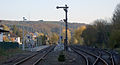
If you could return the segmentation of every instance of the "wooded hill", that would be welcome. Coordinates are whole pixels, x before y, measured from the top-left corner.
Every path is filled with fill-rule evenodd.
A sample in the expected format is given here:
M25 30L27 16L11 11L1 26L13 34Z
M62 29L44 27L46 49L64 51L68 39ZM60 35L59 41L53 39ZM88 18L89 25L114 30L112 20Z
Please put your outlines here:
M54 21L45 21L41 20L37 21L23 21L25 22L21 21L17 21L5 20L1 20L0 24L4 24L11 28L12 27L14 26L12 25L16 25L17 27L22 29L24 26L24 30L26 30L28 32L40 32L46 34L50 34L54 32L56 33L60 33L59 32L61 25L64 29L65 23L64 22ZM68 23L68 26L71 32L75 31L73 30L83 25L87 25L83 23Z

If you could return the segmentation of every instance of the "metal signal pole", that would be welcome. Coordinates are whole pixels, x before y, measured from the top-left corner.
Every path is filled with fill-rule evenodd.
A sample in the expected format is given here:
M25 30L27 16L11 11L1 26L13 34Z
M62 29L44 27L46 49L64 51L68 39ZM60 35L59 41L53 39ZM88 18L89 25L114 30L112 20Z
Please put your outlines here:
M68 9L69 8L66 4L64 7L60 7L58 6L56 7L57 9L62 8L65 12L65 19L64 20L66 28L66 36L64 46L64 48L67 52L68 48L68 44L67 31L67 27L68 27L67 23L68 19L67 15Z

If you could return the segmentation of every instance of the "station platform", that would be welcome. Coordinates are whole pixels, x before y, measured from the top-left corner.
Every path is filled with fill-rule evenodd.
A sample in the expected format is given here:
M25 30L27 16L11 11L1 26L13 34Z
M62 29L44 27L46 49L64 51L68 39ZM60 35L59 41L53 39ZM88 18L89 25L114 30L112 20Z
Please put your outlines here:
M25 50L30 51L39 51L50 46L51 45L43 45L41 46L40 46L32 48L28 48Z

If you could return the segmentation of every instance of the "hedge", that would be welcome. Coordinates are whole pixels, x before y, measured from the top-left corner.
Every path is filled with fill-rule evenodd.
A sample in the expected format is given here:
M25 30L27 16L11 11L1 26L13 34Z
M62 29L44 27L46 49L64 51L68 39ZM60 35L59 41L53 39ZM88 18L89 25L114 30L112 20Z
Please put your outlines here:
M20 47L18 46L20 45L16 42L0 42L0 48L7 50L8 49L12 49Z

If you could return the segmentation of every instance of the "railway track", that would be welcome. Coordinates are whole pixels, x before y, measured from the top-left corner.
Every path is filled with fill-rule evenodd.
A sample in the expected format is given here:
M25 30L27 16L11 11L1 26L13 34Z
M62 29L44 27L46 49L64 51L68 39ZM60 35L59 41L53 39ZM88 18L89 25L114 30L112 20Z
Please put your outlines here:
M91 52L88 53L92 53L99 56L98 54L101 54L101 58L106 61L109 65L115 65L115 61L114 60L113 54L107 51L102 49L98 49L98 48L90 48L90 47L86 47L86 50L88 50L91 51ZM77 47L81 47L81 46L77 46ZM85 49L85 48L83 47ZM91 50L92 50L92 51ZM93 52L94 52L94 53Z
M77 54L82 56L85 62L85 65L89 65L89 62L87 57L83 54L79 52L73 48L71 48L73 51L77 53Z
M99 52L99 55L96 55L92 53L88 52L85 50L75 47L71 46L71 49L80 55L82 55L85 59L86 65L110 65L102 58L101 57L102 53ZM88 58L85 58L86 57Z
M18 62L17 62L13 65L36 65L41 61L43 61L41 60L45 58L44 57L50 53L54 48L56 46L51 46L49 47L48 47L42 50L37 53L23 59Z
M101 50L102 52L100 53L104 53L101 55L107 54L108 56L108 58L104 60L106 60L106 61L111 60L109 61L110 65L115 65L113 54L107 51L103 50ZM102 58L104 59L104 57Z
M101 58L105 60L109 65L115 65L114 58L112 54L106 50L95 48L89 48L89 50L94 49L96 50L93 50L97 53L101 54Z

